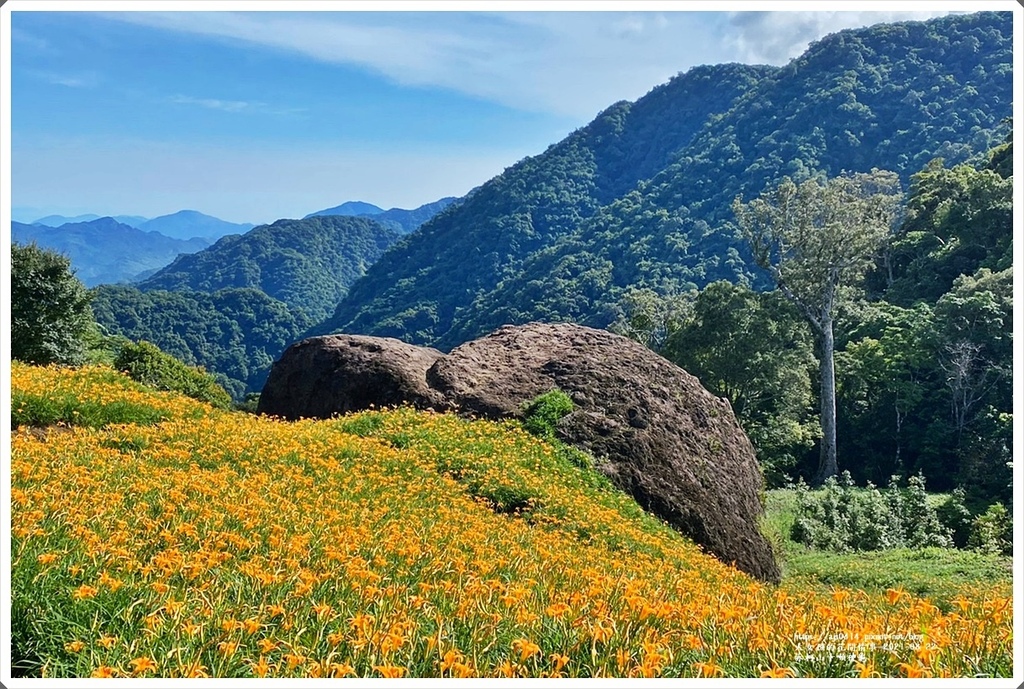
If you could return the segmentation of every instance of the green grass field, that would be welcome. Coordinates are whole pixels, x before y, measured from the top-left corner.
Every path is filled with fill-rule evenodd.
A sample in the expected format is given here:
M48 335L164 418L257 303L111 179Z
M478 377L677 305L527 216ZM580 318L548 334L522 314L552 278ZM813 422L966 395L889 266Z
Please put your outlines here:
M965 586L989 587L993 585L1008 585L1012 580L1012 561L1010 557L985 554L976 551L936 548L902 549L849 553L838 553L814 550L792 540L788 535L797 515L797 490L777 489L767 492L764 531L775 545L783 569L784 585L800 589L839 586L858 589L873 593L899 587L914 595L931 598L941 609L948 610L952 598ZM931 494L928 499L936 505L946 498L945 494Z

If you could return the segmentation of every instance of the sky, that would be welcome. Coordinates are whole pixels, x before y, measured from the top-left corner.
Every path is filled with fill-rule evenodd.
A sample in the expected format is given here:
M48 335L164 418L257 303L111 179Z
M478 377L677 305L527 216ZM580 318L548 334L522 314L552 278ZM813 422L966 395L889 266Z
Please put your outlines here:
M931 3L917 3L918 11L875 11L908 3L828 3L848 11L674 11L691 3L659 3L657 11L519 11L540 3L523 3L514 11L241 11L252 6L237 2L238 11L108 11L109 5L79 4L90 11L37 11L41 3L10 1L12 216L26 223L48 214L160 215L190 208L234 222L266 223L359 199L386 208L411 208L448 196L460 196L526 156L539 154L618 100L633 100L694 65L730 62L784 64L821 36L845 28L946 14ZM316 7L345 8L344 4L318 3Z

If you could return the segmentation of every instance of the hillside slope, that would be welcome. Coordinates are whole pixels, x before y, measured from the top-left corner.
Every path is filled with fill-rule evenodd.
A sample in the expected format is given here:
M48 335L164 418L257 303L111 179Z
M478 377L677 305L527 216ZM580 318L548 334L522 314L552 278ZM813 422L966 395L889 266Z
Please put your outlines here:
M709 556L552 446L525 433L521 427L402 409L295 423L214 409L184 397L147 391L109 368L39 369L15 363L12 370L11 506L12 510L11 616L13 665L25 673L51 677L100 676L326 677L595 676L1010 676L1012 672L1012 609L1009 585L965 590L953 602L919 599L898 588L882 592L763 586ZM856 654L813 651L814 639L870 634L900 642L859 644ZM62 408L66 427L59 433L31 427L37 411Z
M323 318L346 293L348 288L398 237L397 233L369 219L338 216L320 216L299 220L284 219L252 229L244 234L223 237L206 250L181 258L137 285L142 290L189 290L212 292L227 288L248 288L257 289L295 309L301 309L313 319Z
M701 286L715 280L758 281L731 220L729 205L737 194L754 195L786 174L799 181L813 175L882 168L897 171L905 182L935 155L957 163L1002 141L1011 109L1012 15L1006 12L964 15L845 31L826 37L783 68L726 65L693 68L634 103L618 103L543 154L520 162L383 256L313 334L339 331L390 336L447 349L503 323L571 319L601 328L615 319L618 299L629 286L648 286L664 293Z
M186 363L205 367L238 400L248 392L261 390L274 361L286 347L297 339L312 323L303 312L291 309L284 303L256 289L248 288L227 288L210 293L187 290L173 291L159 290L143 291L128 285L104 285L93 289L91 306L95 318L107 333L126 337L134 341L147 340Z

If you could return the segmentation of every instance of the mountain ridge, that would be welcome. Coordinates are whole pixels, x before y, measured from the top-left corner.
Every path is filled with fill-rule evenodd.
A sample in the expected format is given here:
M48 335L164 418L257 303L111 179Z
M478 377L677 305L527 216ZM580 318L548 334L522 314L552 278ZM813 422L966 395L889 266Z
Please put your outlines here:
M301 220L284 219L254 228L244 234L225 236L209 247L197 253L181 256L137 285L142 291L187 289L204 292L213 292L227 288L255 288L295 309L301 309L314 318L321 318L346 292L349 285L392 244L398 240L398 233L370 219L345 216L317 216Z
M664 294L696 288L718 279L757 283L759 276L731 219L730 202L738 194L752 197L787 174L797 180L873 167L895 169L905 181L936 155L955 163L986 150L1003 137L1002 119L1011 113L1012 14L987 12L843 31L813 43L805 53L781 68L722 65L696 67L656 88L634 103L617 103L543 153L523 160L483 185L450 212L441 213L387 253L352 288L331 317L310 331L311 335L341 332L397 337L409 342L449 348L500 325L535 320L569 320L604 328L617 317L617 302L628 288L651 288ZM638 153L633 141L648 141L648 150Z
M109 216L85 222L64 224L59 227L12 222L11 239L20 243L34 242L40 246L67 255L78 278L88 287L106 283L130 282L140 274L170 263L179 255L201 250L210 244L206 239L198 238L184 240L172 238L155 231L147 231L121 223Z
M255 226L250 223L233 223L193 210L183 210L151 219L142 224L139 228L145 231L157 231L169 237L180 239L188 239L194 237L201 237L205 239L217 239L230 234L240 234L251 229Z
M458 197L444 197L436 201L421 205L413 209L392 208L385 210L374 205L358 201L349 201L335 207L308 214L303 219L320 216L335 215L359 217L368 217L402 234L407 234L414 231L425 222L458 200ZM363 210L368 208L373 210Z
M51 227L59 227L64 224L86 222L98 219L102 217L111 217L118 222L137 228L149 219L141 216L127 215L105 216L94 214L86 214L72 217L58 215L49 215L24 224L28 224L45 225Z

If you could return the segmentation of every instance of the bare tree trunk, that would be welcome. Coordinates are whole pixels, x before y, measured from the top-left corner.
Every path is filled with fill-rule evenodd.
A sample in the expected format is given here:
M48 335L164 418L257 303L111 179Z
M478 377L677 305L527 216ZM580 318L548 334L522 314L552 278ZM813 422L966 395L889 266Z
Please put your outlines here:
M820 363L820 377L821 395L820 420L822 431L819 466L815 482L818 486L830 477L835 476L838 472L836 449L836 396L834 358L834 335L832 319L823 319L820 331L821 354Z

